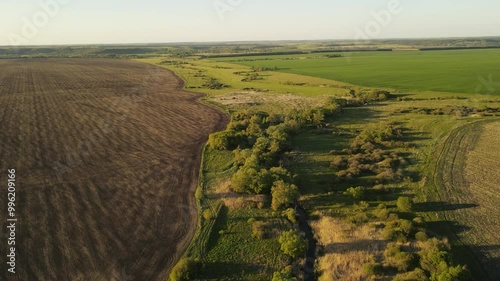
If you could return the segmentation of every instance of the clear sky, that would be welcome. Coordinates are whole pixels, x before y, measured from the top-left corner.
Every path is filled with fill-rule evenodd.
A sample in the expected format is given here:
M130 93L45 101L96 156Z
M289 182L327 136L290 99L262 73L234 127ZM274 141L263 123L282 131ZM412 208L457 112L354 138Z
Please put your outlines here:
M317 0L110 0L0 0L0 45L20 44L25 45L70 44L128 43L215 41L278 40L344 39L355 39L358 30L366 30L367 26L371 28L370 38L399 38L493 36L500 36L500 1L496 0ZM390 1L398 1L403 11L391 14L391 21L384 17L377 27L373 25L375 19L373 14L387 9ZM53 3L47 8L43 9L39 3Z

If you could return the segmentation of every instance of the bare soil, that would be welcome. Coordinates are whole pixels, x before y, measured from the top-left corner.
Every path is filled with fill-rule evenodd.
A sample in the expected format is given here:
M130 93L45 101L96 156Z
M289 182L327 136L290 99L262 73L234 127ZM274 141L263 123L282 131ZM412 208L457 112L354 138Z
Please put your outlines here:
M17 183L17 273L7 275L6 264L2 262L0 280L166 280L169 271L186 248L194 232L197 220L194 193L196 188L202 147L210 133L222 129L227 123L227 116L216 108L197 102L201 95L182 90L182 81L170 71L133 61L94 59L31 59L27 60L0 60L0 181L4 187L7 182L7 169L16 169ZM6 189L0 193L2 229L6 230ZM6 231L2 231L1 254L7 254Z

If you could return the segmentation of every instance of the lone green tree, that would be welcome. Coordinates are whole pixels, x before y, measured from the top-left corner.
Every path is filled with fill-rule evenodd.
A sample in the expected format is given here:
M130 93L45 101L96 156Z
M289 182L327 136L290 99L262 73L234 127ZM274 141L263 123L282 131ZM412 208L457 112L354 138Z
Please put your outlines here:
M281 246L281 250L286 254L296 259L301 257L305 253L306 247L306 240L295 230L291 230L282 233L279 239Z
M292 184L288 184L281 180L274 182L273 186L271 190L272 198L272 209L277 210L283 207L287 207L299 198L299 192L298 187Z

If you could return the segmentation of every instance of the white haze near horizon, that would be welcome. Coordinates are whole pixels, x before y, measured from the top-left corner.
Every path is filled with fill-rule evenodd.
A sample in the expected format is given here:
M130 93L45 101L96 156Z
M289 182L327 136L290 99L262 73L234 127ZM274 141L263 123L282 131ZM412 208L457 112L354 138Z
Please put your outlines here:
M131 43L229 41L286 40L353 39L360 37L359 30L363 31L371 24L378 21L378 27L372 28L369 39L392 38L464 37L481 36L498 36L500 28L500 1L488 0L442 0L438 1L424 0L360 0L356 1L340 0L203 0L172 1L164 0L108 0L104 1L90 0L0 0L0 45L103 44ZM387 18L388 5L398 5L398 13L393 13Z

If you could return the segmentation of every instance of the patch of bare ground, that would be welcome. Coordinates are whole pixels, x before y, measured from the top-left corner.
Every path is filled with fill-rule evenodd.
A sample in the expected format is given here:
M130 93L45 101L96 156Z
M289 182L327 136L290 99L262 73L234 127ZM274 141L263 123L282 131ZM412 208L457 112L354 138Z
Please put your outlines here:
M230 107L252 106L264 104L269 105L275 105L283 107L290 107L299 109L302 108L307 108L320 106L324 104L326 97L323 98L319 97L307 97L290 94L280 94L265 92L260 92L250 91L248 92L238 92L217 96L210 97L211 101Z

